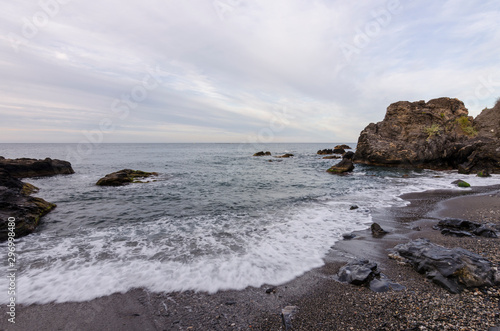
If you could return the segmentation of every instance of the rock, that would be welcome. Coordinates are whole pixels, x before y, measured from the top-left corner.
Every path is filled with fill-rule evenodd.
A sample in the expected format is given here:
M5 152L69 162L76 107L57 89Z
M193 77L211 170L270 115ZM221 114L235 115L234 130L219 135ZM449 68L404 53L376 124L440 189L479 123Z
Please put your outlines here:
M29 234L33 232L40 222L40 218L56 207L56 205L48 202L40 198L29 196L39 189L30 184L24 183L18 179L10 175L8 171L0 168L0 241L5 241L8 237L8 228L9 218L15 218L15 239Z
M298 312L299 308L296 306L286 306L286 307L282 309L282 313L281 314L283 326L286 331L292 330L292 320L294 315Z
M356 236L355 234L351 233L346 233L348 234L344 234L342 235L344 240L350 240L355 238Z
M398 284L393 282L379 271L376 263L369 262L368 260L357 260L349 263L341 268L337 274L338 280L342 282L346 282L350 284L361 286L368 286L373 292L385 292L391 289L398 290L404 289L404 287Z
M349 263L341 268L337 274L338 276L338 280L342 282L346 282L350 284L357 285L361 285L368 284L372 279L381 273L377 270L377 264L366 260L357 260Z
M333 151L334 154L344 154L346 151L342 148L335 148Z
M126 185L132 183L141 183L140 179L143 179L152 176L156 176L159 174L155 172L147 172L136 170L124 169L119 171L109 174L102 178L97 181L96 185L103 186L121 186Z
M350 172L354 170L354 165L352 160L354 153L352 152L348 152L346 153L345 153L342 160L337 164L328 169L327 172L338 174L341 174L346 172Z
M321 159L339 159L342 157L335 155L329 155L331 156L326 156Z
M437 230L441 230L442 235L446 235L460 237L466 237L479 236L491 238L497 238L496 232L492 229L485 226L479 223L473 222L467 220L457 219L447 218L449 219L440 220L433 228Z
M333 149L325 149L321 150L318 150L317 153L319 155L333 154Z
M333 148L338 149L342 149L346 150L347 149L351 149L351 147L345 144L341 144L343 145L338 145Z
M61 174L73 174L74 172L69 162L61 160L47 158L43 160L25 158L13 159L6 159L2 157L0 160L0 169L4 169L9 172L10 175L17 178L51 176Z
M376 237L380 237L388 233L387 231L383 230L379 224L377 223L373 223L371 226L371 231L373 236Z
M255 156L270 156L271 154L271 152L267 151L266 152L262 151L258 152L252 155Z
M267 289L266 289L265 293L267 294L276 293L277 289L277 287L272 287Z
M455 180L457 181L453 181L452 184L456 184L458 187L465 188L470 187L470 184L462 180Z
M351 205L350 208L350 210L355 210L359 208L357 205Z
M376 124L371 123L362 131L358 140L355 162L372 165L393 166L409 168L457 169L464 174L485 169L490 169L496 173L500 173L500 138L498 131L500 120L500 105L499 101L492 110L486 109L474 119L468 116L468 112L461 100L448 98L437 98L428 102L422 101L412 102L402 101L391 104L387 109L384 120Z
M295 154L286 153L288 154L284 154L279 156L274 156L277 158L287 158L295 156L293 155Z
M491 174L486 170L481 170L477 172L477 176L480 177L491 177Z
M457 248L449 249L432 243L426 239L417 239L404 244L400 244L394 247L394 251L406 260L418 272L424 274L435 283L452 293L459 293L465 288L489 286L495 285L495 271L492 267L492 263L481 256L471 252L462 248Z

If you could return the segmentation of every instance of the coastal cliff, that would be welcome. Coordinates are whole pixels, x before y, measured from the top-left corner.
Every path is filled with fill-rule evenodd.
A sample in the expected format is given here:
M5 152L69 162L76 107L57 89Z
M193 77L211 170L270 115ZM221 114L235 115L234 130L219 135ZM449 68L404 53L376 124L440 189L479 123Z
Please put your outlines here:
M464 173L483 171L500 173L500 101L492 109L485 109L475 119L470 116L462 101L444 97L427 101L420 101L412 102L402 101L391 104L387 109L384 120L375 124L371 123L361 132L354 158L355 163L384 166L393 166L409 168L424 168L441 170L448 169L458 169Z

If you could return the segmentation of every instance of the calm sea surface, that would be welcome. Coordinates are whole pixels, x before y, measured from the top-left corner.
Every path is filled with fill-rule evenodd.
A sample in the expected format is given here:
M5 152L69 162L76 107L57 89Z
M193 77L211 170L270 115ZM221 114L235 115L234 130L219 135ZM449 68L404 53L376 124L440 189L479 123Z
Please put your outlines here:
M500 175L489 178L459 175L455 172L413 171L370 167L358 165L352 174L345 176L332 175L324 171L339 160L325 160L315 152L320 149L331 148L337 144L268 144L257 146L248 144L101 144L88 151L88 156L73 164L75 175L24 179L41 189L37 196L57 204L57 208L46 216L36 232L17 241L17 301L21 303L82 301L139 287L157 291L173 291L192 290L213 292L223 289L238 289L265 284L281 284L323 264L323 259L330 248L344 233L369 227L374 208L406 204L398 196L403 193L440 188L454 188L451 181L462 178L474 185L500 184ZM9 158L27 157L68 159L77 146L69 144L0 144L0 155ZM155 182L118 187L97 187L95 181L107 174L126 168L159 172ZM293 153L294 158L252 157L259 150L271 151L273 155ZM7 277L0 277L0 298L1 303L7 302ZM7 246L0 244L3 260L1 274L7 274ZM356 210L348 209L353 203L361 207Z

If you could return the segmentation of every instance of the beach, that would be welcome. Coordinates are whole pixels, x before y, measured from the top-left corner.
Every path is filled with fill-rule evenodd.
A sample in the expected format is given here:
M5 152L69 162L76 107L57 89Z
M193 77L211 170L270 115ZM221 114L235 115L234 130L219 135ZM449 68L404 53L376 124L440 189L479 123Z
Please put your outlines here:
M500 291L498 287L466 290L460 294L451 294L431 282L411 268L387 257L388 249L411 239L426 238L437 244L447 247L462 247L484 256L498 267L500 263L498 239L486 238L460 238L444 236L431 227L441 218L456 217L500 226L500 186L490 186L461 191L451 190L441 190L406 194L401 197L411 203L405 207L383 208L373 214L373 221L378 223L390 233L381 238L373 238L369 229L357 232L354 239L337 242L325 259L325 265L310 271L288 283L275 287L265 285L259 288L249 287L243 290L220 291L214 294L198 293L191 291L168 293L155 293L142 289L136 289L124 293L101 297L87 302L17 306L16 325L8 323L6 317L0 321L0 328L7 330L251 330L282 330L281 309L287 306L297 306L298 310L292 320L293 329L298 330L487 330L491 327L500 326ZM381 272L394 281L405 286L405 290L376 293L367 288L341 283L333 279L340 267L353 258L361 258L376 262Z

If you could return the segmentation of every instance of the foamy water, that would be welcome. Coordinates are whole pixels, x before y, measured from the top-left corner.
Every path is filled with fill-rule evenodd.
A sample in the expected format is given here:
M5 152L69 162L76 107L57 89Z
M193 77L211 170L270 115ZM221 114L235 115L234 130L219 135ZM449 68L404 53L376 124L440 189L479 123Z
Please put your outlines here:
M83 301L140 287L159 292L190 290L212 292L225 289L239 289L266 284L279 285L323 264L323 259L335 242L341 239L343 233L365 229L371 224L371 211L379 207L401 206L407 203L397 196L404 193L436 189L458 189L450 182L462 178L474 186L500 184L500 176L485 178L460 175L455 172L409 171L358 166L353 174L348 176L334 176L324 171L333 163L315 155L315 150L326 147L317 144L277 145L264 146L265 150L291 151L296 157L278 162L267 162L268 158L254 158L238 154L235 146L206 145L202 148L194 147L182 153L178 146L142 146L143 154L136 155L134 161L122 153L131 146L123 145L98 152L88 163L75 168L76 175L28 180L42 189L40 196L58 204L58 208L45 217L41 230L17 241L17 302L26 304L56 302ZM158 182L133 185L121 188L101 188L93 185L99 176L125 167L161 172ZM0 303L8 302L7 291L0 291ZM0 279L0 288L8 289L7 279ZM359 205L359 209L349 210L351 204ZM107 159L101 159L99 152L108 155ZM6 244L0 244L0 250L6 251ZM402 178L402 173L408 173L411 178ZM255 149L249 147L248 154Z

